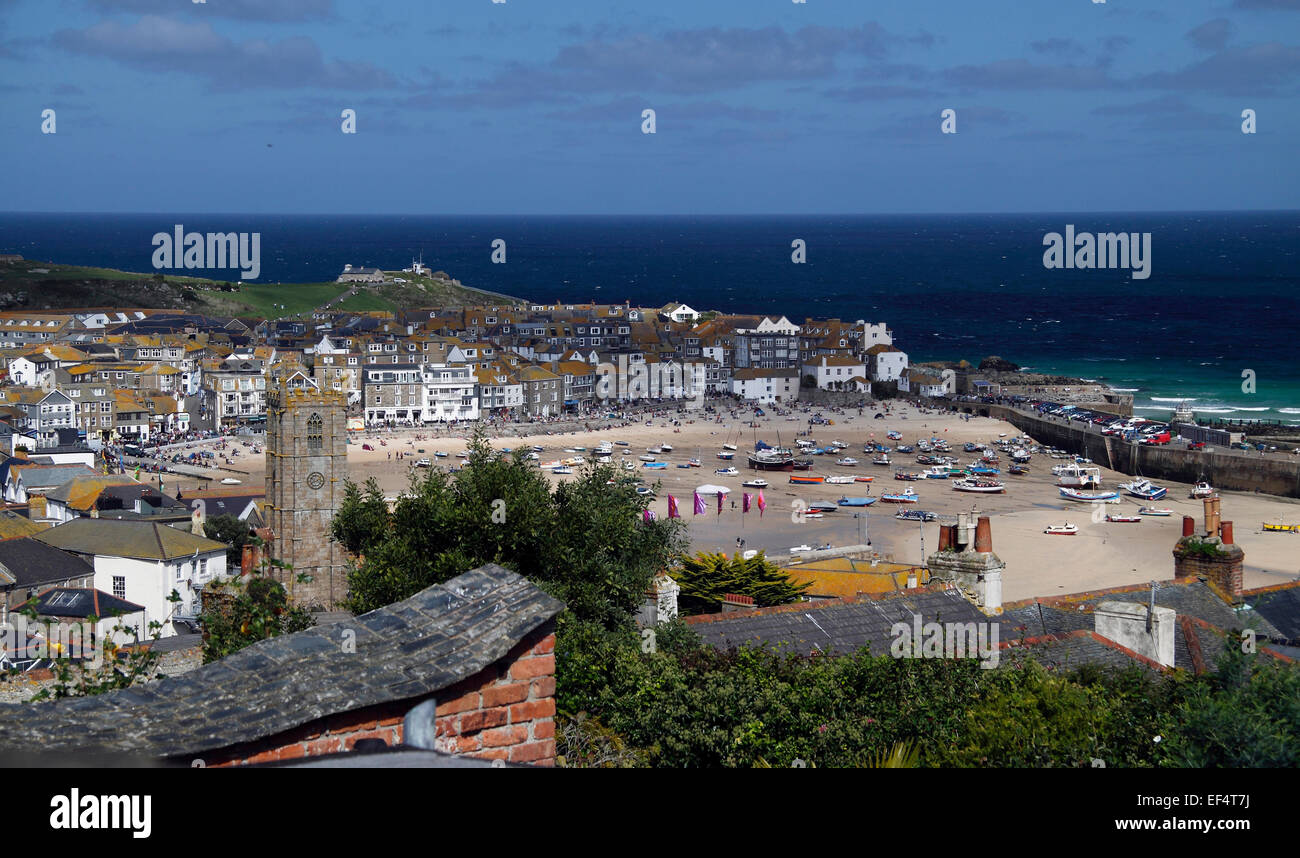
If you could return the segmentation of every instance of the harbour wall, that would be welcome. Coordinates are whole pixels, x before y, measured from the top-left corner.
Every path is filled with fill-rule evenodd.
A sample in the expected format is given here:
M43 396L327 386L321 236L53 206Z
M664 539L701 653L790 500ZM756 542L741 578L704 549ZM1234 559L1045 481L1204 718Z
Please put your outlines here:
M1300 457L1288 458L1215 448L1211 450L1191 450L1173 445L1152 446L1129 443L1111 436L1105 436L1077 421L1065 421L1032 415L1005 406L976 403L961 403L960 410L1005 420L1043 444L1052 446L1092 459L1094 463L1128 475L1140 475L1158 482L1162 480L1189 483L1204 479L1217 489L1253 492L1257 491L1278 496L1300 498Z

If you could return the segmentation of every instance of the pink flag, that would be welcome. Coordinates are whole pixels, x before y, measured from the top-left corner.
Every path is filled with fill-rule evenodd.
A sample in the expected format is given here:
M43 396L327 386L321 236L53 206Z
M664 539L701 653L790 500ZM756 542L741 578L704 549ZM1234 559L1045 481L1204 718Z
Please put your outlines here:
M695 491L694 496L694 506L693 515L705 514L706 510L705 504L699 493Z
M743 494L742 505L742 512L747 513L750 509L750 503L751 495L747 492Z
M668 504L669 518L681 518L680 514L678 510L677 501L673 496L669 495L668 498Z
M760 490L757 497L757 505L760 511L760 518L762 514L766 507L766 503L762 491Z
M723 503L724 495L720 491L717 495L717 514L720 515L722 511L723 507Z
M656 515L652 510L646 509L643 513L643 519L646 524L656 520Z

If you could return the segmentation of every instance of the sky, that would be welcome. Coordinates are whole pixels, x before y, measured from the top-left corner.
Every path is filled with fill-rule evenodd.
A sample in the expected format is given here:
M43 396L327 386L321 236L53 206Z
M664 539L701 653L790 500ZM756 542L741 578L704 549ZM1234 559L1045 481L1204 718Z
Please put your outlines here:
M394 214L779 214L1242 210L1299 208L1300 0L806 0L505 0L0 0L0 161L4 166L4 211ZM1254 110L1256 133L1242 133L1242 111ZM344 133L342 111L355 110L355 133ZM942 133L944 110L955 111L955 133ZM646 109L654 110L655 134L643 133Z

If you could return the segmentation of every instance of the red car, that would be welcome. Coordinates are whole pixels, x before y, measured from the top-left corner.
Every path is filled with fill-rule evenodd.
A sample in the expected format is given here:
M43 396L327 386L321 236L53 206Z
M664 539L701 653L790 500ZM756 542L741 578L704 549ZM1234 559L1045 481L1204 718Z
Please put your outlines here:
M1205 442L1188 442L1188 450L1197 450L1204 449L1206 445Z

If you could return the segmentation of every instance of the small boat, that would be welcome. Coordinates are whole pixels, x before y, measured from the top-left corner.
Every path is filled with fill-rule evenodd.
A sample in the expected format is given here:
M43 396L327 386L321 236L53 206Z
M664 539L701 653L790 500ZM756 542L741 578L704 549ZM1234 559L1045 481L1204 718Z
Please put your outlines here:
M648 453L657 455L664 452L661 447L656 446L652 447L646 448L646 452Z
M717 458L721 460L726 460L731 461L734 457L734 453L725 451L717 454Z
M544 451L544 447L540 445L533 445L532 450L539 453ZM444 455L446 454L436 454L434 455Z
M1000 474L1000 469L981 465L974 465L967 468L966 472L971 475L977 475L990 476Z
M723 444L722 447L724 450L731 451L737 451L737 446L733 444Z
M851 484L856 481L852 476L844 475L832 475L825 478L824 482L828 484Z
M900 445L896 447L896 452L910 454L915 451L913 447L909 445Z
M635 470L635 465L629 461L625 461L623 464L623 468L626 470L631 471Z
M424 467L422 468L432 467L432 461L428 458L421 458L414 463L415 467Z
M825 516L822 512L814 511L810 511L802 513L802 517L805 519L821 519Z
M1108 522L1117 523L1138 523L1142 520L1140 515L1107 515L1105 520Z
M845 467L855 467L859 464L857 460L851 457L845 457L836 461L837 465Z
M666 443L660 445L660 452L667 453L672 452L673 448L671 444Z
M1009 473L1013 475L1023 475L1029 473L1030 469L1020 464L1014 464L1009 469Z
M866 507L876 502L877 498L867 497L841 497L838 502L839 506L852 507Z
M715 474L726 475L736 475L740 472L736 468L732 467L723 468L715 469Z
M902 492L890 493L882 494L880 500L889 503L915 503L919 500L919 496L909 487Z
M1101 483L1101 476L1100 469L1096 467L1086 467L1076 464L1069 464L1062 466L1056 466L1052 468L1052 473L1058 477L1058 487L1079 488L1100 487Z
M667 467L667 463L659 462L644 462L642 467L649 469L664 469Z
M864 482L869 483L874 480L874 476L864 475L855 475L853 478L854 482Z
M921 510L901 510L894 516L898 519L907 520L912 520L924 522L937 521L937 515L932 512Z
M617 446L621 446L625 447L629 446L629 442L622 440L618 440L613 443Z
M806 471L811 469L813 462L810 460L795 460L793 463L793 469Z
M902 481L918 481L924 478L920 473L899 471L894 474L894 479Z
M871 460L874 465L884 466L888 466L892 464L888 454L883 454Z
M644 462L652 462L656 461L656 457L652 455L646 454L638 457L638 459Z
M1153 501L1163 498L1169 492L1167 488L1153 485L1148 479L1137 478L1127 483L1120 484L1120 488L1124 490L1129 494L1144 500Z
M808 510L814 512L819 512L824 513L836 511L837 507L836 504L824 501L815 501L808 504Z
M691 465L684 463L678 463L675 468L684 469L690 469Z
M803 545L796 546L789 549L789 554L798 554L810 552L814 550L812 547L806 544L801 544Z
M1085 503L1121 503L1121 498L1118 492L1085 492L1069 488L1059 488L1060 496L1068 500Z
M952 475L947 467L940 465L933 465L919 475L926 479L949 479Z
M1005 493L1006 489L1004 484L996 481L986 481L971 479L966 479L952 483L953 490L964 492L983 493Z
M1161 516L1165 517L1172 516L1174 510L1166 508L1142 507L1138 510L1140 515L1157 516Z
M226 485L236 485L241 483L241 480L236 478L228 477L222 479L219 483Z
M765 488L769 485L767 481L761 478L756 478L742 482L743 487L760 488Z
M818 475L811 475L803 476L791 475L788 482L795 484L822 484L826 477Z
M433 455L436 458L446 458L450 455L445 451L435 451Z
M637 486L635 490L636 494L642 496L653 496L655 492L651 488L644 486Z
M1208 482L1201 481L1196 483L1190 494L1191 498L1198 499L1213 497L1215 492Z
M701 467L701 461L697 458L692 458L688 460L687 465L689 467L696 468Z
M1073 535L1077 534L1078 530L1077 526L1073 524L1068 523L1061 525L1049 525L1044 531L1045 534L1058 535Z
M551 473L557 475L572 474L573 472L571 467L561 465L552 469L551 468Z
M1032 457L1030 453L1022 448L1017 448L1010 453L1013 462L1021 464L1029 462Z
M1264 523L1261 529L1266 532L1285 532L1300 533L1300 524Z

